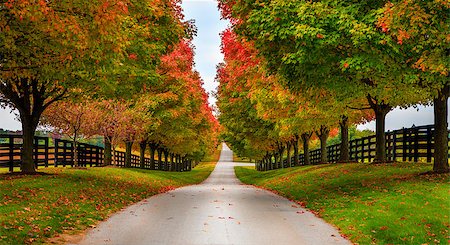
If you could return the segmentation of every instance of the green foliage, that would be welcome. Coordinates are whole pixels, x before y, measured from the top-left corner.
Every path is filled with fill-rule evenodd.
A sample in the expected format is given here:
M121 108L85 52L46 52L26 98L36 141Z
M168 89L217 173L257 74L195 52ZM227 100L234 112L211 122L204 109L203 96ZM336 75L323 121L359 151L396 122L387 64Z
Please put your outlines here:
M449 229L448 225L450 210L448 204L450 200L448 194L450 175L422 176L418 174L430 169L430 164L406 163L398 164L367 165L359 164L340 164L300 167L293 169L289 169L259 172L247 167L236 167L236 172L240 180L247 184L251 184L275 191L279 194L296 201L340 229L342 233L354 243L363 244L420 244L447 243Z

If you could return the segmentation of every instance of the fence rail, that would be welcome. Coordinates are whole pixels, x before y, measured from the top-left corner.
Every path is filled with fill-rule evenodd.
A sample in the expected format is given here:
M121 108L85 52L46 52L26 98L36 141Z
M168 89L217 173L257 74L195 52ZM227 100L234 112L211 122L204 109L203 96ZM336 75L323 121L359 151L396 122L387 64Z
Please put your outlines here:
M34 141L33 157L36 168L41 167L47 167L51 166L58 167L74 166L76 160L81 167L94 166L100 166L104 164L104 148L98 146L82 143L77 143L77 150L74 151L73 142L68 140L54 139L51 147L50 144L50 138L46 137L35 136ZM20 167L21 162L22 140L22 135L0 134L0 167L8 167L10 172L13 172L14 167ZM185 164L159 161L154 159L154 169L159 170L167 170L172 169L165 167L173 164L184 165L179 167L181 171L187 171L191 168ZM114 151L113 160L113 164L120 167L125 167L126 163L126 152ZM131 168L141 168L141 163L140 156L131 155ZM144 160L144 169L151 169L151 159L146 157ZM75 158L75 151L77 158Z
M386 132L386 151L388 161L406 161L417 162L422 161L431 162L434 154L434 125L427 125L425 126L406 128ZM375 135L352 140L349 143L349 152L351 161L364 162L371 162L375 159L376 149L376 136ZM327 152L328 162L335 163L340 159L340 144L327 146ZM321 149L316 149L309 152L311 164L319 164L321 160ZM305 165L305 158L304 154L299 154L299 165ZM287 159L282 162L287 168ZM291 163L294 163L294 156L292 156ZM266 168L258 168L261 169L268 169Z

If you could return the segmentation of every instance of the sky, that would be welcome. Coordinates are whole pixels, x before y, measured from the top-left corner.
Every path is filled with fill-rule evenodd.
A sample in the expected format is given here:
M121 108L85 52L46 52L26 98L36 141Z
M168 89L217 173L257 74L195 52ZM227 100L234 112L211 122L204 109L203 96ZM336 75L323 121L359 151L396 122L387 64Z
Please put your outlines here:
M184 10L185 20L194 19L198 30L197 36L194 38L193 43L196 48L195 53L195 67L200 74L204 82L204 87L207 92L210 93L209 99L210 104L214 105L216 100L214 96L211 93L216 91L218 85L215 81L217 63L218 64L223 61L223 56L220 50L220 46L221 42L220 37L220 33L227 28L229 21L220 19L220 13L217 7L217 2L212 0L184 0L182 6Z
M216 100L211 93L216 91L218 85L215 81L216 69L217 64L223 61L223 56L220 51L220 33L228 27L228 22L220 19L220 14L215 0L184 0L182 5L186 20L194 19L198 30L197 36L194 38L193 43L196 47L195 54L195 68L200 74L204 82L204 88L210 94L209 99L210 104L214 104ZM417 126L433 124L433 108L429 106L427 107L419 106L418 109L414 108L410 108L406 110L395 109L388 114L386 118L386 130L392 130L399 129L403 127L411 127L413 124ZM0 128L12 130L19 130L21 126L19 122L15 120L15 116L10 113L11 109L0 109ZM375 122L371 122L357 127L360 129L375 129Z

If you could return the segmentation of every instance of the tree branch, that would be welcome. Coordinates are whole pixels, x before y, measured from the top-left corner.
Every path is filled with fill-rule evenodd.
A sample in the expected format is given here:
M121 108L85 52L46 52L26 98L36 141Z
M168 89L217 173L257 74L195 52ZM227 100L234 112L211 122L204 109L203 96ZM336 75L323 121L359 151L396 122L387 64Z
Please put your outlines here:
M346 106L347 108L357 110L364 110L373 109L370 107L358 107L360 108L356 107Z

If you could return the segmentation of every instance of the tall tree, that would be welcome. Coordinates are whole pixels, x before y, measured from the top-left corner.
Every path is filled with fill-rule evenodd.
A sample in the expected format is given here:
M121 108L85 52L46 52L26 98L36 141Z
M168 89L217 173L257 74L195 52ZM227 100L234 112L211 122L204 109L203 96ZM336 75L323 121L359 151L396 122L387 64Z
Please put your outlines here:
M322 88L335 91L342 98L352 99L347 106L362 108L370 108L377 117L377 151L376 160L383 162L386 158L384 127L384 120L387 113L394 107L400 105L404 106L426 100L423 93L417 93L417 88L412 88L406 82L412 74L404 71L403 64L393 51L383 44L384 38L377 28L377 15L386 1L362 1L358 2L329 0L325 1L293 1L289 2L271 1L256 2L223 0L221 4L224 10L224 15L234 19L233 23L238 34L255 43L255 47L266 60L270 71L284 76L288 88L295 91L303 90L311 87ZM365 105L361 105L362 98L366 98Z
M449 172L448 155L448 124L447 120L448 110L447 105L448 101L450 80L449 77L450 61L449 57L450 53L450 40L448 36L450 27L450 19L448 15L450 8L450 4L445 1L427 1L410 0L406 1L390 1L385 4L382 9L382 14L378 16L378 20L377 25L380 32L384 34L384 41L385 45L391 47L401 59L401 63L405 65L405 69L409 70L413 74L406 82L413 88L420 88L430 94L429 99L432 99L434 106L435 134L435 141L434 162L433 171L439 173Z
M141 90L144 84L154 81L156 65L160 55L168 51L168 47L184 32L176 2L168 1L102 1L91 2L81 1L60 2L38 1L9 1L0 4L0 58L0 102L18 109L22 125L23 140L22 161L21 167L23 172L35 172L33 160L33 136L41 115L46 108L54 102L65 97L67 92L100 93L115 96L131 95ZM139 60L141 65L135 65ZM153 69L148 69L150 63ZM139 52L133 53L136 48Z

